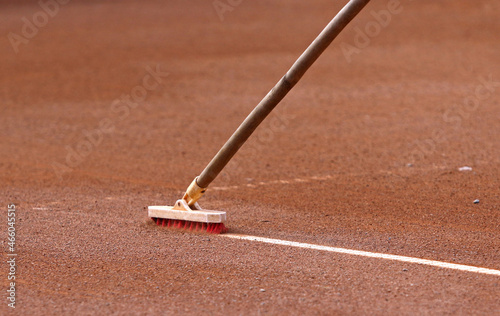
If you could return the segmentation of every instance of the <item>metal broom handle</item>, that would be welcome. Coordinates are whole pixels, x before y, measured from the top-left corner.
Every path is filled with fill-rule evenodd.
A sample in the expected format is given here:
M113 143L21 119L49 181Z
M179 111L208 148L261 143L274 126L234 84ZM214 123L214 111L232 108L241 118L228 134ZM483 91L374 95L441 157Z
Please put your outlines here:
M296 61L288 71L247 117L196 179L198 186L202 188L207 188L216 177L259 125L294 86L309 68L337 36L345 27L364 7L371 0L350 0L342 9L330 22Z

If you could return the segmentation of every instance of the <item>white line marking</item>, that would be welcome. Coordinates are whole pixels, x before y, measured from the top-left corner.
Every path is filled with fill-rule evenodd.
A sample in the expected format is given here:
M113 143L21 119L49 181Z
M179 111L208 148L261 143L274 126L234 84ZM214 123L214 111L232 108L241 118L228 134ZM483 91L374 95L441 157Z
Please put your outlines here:
M307 183L315 181L321 181L334 180L335 176L344 177L349 177L366 175L367 173L355 173L338 172L328 175L318 176L314 176L284 180L272 180L267 182L263 181L253 184L244 184L228 186L220 186L210 187L210 190L221 191L225 191L235 189L239 189L243 187L257 188L259 186L264 186L280 184ZM375 174L380 174L392 176L403 176L398 173L396 173L386 170L380 170ZM427 170L434 169L445 170L450 168L444 166L433 166L432 168L418 169L421 170ZM373 173L369 173L369 174L373 175Z
M312 181L322 181L334 179L332 175L327 175L325 176L313 176L305 178L299 178L288 180L274 180L266 182L261 181L256 184L246 184L229 186L211 187L210 190L224 191L234 189L238 189L241 187L246 187L255 188L259 186L271 185L280 184L291 184L295 182L300 183L306 183Z
M431 266L443 268L491 275L500 276L500 270L457 264L431 260L396 255L363 251L344 248L340 248L304 243L283 240L259 237L254 236L231 234L224 234L220 236L236 239L246 240L288 246L325 251L374 258L385 259Z

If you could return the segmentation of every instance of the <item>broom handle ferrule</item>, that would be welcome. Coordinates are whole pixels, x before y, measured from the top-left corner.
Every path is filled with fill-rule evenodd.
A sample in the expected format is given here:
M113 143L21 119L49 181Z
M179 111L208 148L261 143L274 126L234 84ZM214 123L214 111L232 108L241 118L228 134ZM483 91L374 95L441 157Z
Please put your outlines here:
M330 22L297 60L288 71L262 100L248 116L219 151L202 172L196 181L200 187L205 188L213 181L234 155L259 125L294 86L309 68L336 37L345 27L363 8L370 0L350 0L343 8Z

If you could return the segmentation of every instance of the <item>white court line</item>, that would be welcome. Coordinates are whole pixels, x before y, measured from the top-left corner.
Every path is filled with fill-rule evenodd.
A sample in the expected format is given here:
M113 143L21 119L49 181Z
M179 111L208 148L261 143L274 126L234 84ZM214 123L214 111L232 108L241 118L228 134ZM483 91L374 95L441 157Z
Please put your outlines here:
M255 241L272 244L319 250L366 257L393 260L403 262L413 263L437 267L457 270L490 275L500 276L500 270L490 269L466 265L443 262L397 255L371 252L326 246L304 243L275 239L252 236L232 234L222 234L221 236L229 238L244 240Z
M287 180L274 180L266 182L259 182L255 184L249 183L250 184L235 185L231 186L211 187L210 190L214 190L223 191L234 189L239 189L243 187L255 188L255 187L268 185L281 184L304 183L312 181L322 181L334 179L332 175L327 175L325 176L314 176L303 178L298 178Z

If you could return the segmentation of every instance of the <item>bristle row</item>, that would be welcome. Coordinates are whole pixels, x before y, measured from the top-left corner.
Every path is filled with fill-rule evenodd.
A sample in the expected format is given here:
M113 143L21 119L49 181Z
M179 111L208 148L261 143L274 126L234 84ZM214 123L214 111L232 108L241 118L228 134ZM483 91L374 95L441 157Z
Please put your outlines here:
M225 223L206 223L189 221L168 219L160 218L151 218L159 226L182 229L186 229L192 231L202 231L210 233L218 234L228 232L224 224Z

